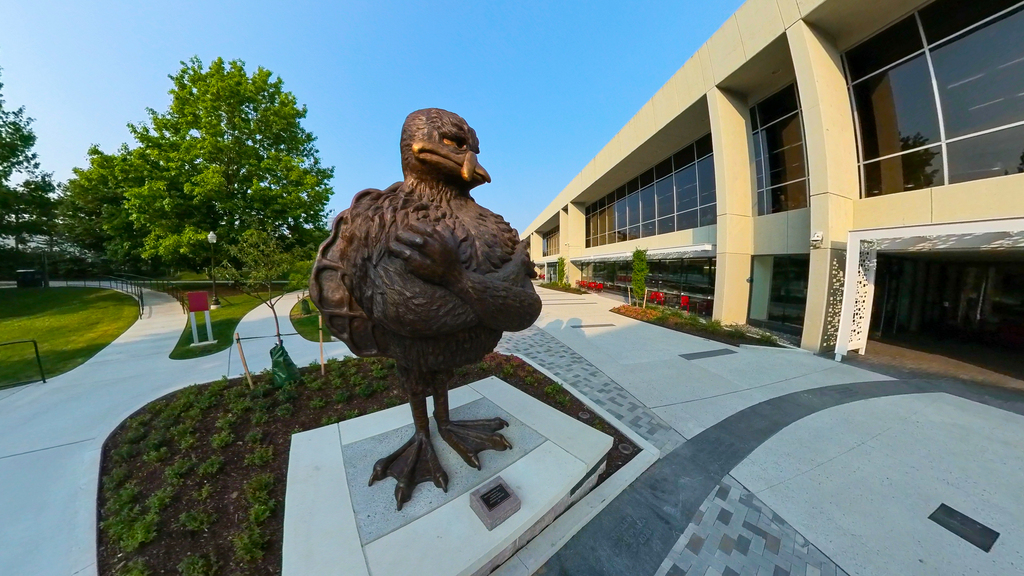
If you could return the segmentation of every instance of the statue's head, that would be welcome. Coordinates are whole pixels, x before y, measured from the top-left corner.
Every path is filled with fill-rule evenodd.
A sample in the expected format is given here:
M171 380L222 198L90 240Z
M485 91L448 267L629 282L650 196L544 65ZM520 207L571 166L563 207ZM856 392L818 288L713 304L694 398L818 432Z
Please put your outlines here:
M479 150L479 141L473 128L459 115L438 108L427 108L410 113L403 126L400 144L403 172L407 181L411 178L421 182L438 182L450 189L466 194L474 187L491 181L489 174L477 161Z

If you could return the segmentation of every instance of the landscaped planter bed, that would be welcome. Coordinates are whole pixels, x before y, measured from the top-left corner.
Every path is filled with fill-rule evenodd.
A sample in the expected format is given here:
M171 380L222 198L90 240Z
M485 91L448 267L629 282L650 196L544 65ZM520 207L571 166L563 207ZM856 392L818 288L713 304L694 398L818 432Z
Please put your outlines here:
M541 283L540 287L553 290L574 294L588 294L589 292L585 290L577 288L571 286L566 284L550 283Z
M741 345L755 345L779 347L778 338L768 333L756 333L748 332L745 328L734 325L723 325L719 322L714 320L704 320L698 316L681 311L658 306L650 306L646 308L627 305L621 305L611 310L612 312L638 320L697 336L735 346Z
M392 360L351 358L328 361L326 377L321 377L319 365L303 368L301 381L278 390L268 374L256 375L253 389L241 378L191 386L148 404L122 423L104 443L98 509L98 560L100 575L280 575L284 495L291 435L406 402ZM584 422L615 438L600 483L637 454L640 449L571 394L517 357L492 353L481 363L458 369L452 388L495 375L518 389L578 420L582 411L590 414ZM416 491L437 489L427 482ZM622 443L630 446L629 455L618 449Z

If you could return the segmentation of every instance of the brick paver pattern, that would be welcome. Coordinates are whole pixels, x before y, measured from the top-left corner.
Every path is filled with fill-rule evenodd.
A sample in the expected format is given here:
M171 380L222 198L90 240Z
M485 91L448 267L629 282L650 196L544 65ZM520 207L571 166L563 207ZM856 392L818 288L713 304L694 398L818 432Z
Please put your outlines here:
M808 541L781 517L770 509L731 476L726 476L720 484L706 499L658 571L656 576L849 576L845 572Z
M564 382L581 392L656 447L663 457L686 440L668 424L613 380L579 354L553 336L534 325L524 331L505 334L497 348L499 352L521 356L535 362Z

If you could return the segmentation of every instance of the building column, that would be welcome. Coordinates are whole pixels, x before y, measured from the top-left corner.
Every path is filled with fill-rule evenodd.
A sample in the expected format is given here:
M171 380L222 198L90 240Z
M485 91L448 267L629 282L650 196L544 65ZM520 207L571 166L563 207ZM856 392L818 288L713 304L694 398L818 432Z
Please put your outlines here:
M559 253L566 261L566 279L571 285L575 285L582 277L580 268L571 262L571 258L581 256L585 246L585 204L571 202L559 211L560 240Z
M831 38L799 19L786 32L796 76L804 127L809 180L811 234L822 233L821 246L811 248L807 297L801 347L816 352L828 351L834 348L843 291L843 276L847 238L852 225L853 201L859 197L859 182L853 113L839 52Z
M541 234L532 231L529 236L530 243L529 247L531 259L535 262L536 268L538 274L544 274L544 264L537 264L543 256L543 240Z
M747 321L750 286L752 242L752 218L754 202L754 189L751 147L751 132L748 105L745 98L713 87L707 94L713 146L717 195L717 265L713 317L725 323L743 323Z

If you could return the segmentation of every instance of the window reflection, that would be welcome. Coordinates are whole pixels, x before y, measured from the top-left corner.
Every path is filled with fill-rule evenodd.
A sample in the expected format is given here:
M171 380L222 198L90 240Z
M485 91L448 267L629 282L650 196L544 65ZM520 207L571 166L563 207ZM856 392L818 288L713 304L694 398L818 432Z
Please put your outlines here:
M1016 127L949 143L948 150L950 159L949 172L950 183L954 183L1019 173L1024 173L1024 126Z
M1017 173L1024 168L1024 129L1016 125L1024 122L1024 6L1017 0L938 0L845 53L861 151L863 196L873 196Z
M1024 8L933 49L932 58L948 139L1024 120L1024 15Z
M614 191L585 207L586 247L592 247L708 225L716 223L716 190L711 135L707 134L624 184ZM786 98L776 98L784 106Z
M853 85L853 95L860 126L862 149L862 157L864 161L894 154L931 143L940 141L939 123L926 58L923 54L885 72L866 79Z
M803 142L802 125L795 86L790 85L751 108L752 123L755 128L753 139L758 205L758 214L762 215L806 207L808 203L806 180L806 158Z
M864 195L870 197L931 187L941 183L943 169L941 147L938 146L906 153L901 155L863 164L864 178Z
M690 259L652 260L648 261L649 273L647 280L648 289L665 293L665 305L672 307L680 307L691 312L708 316L712 315L716 264L716 258L692 258ZM604 290L625 293L631 284L632 263L628 261L589 263L580 266L584 282L599 282L604 284Z

